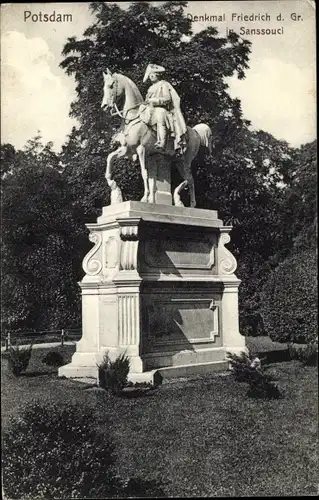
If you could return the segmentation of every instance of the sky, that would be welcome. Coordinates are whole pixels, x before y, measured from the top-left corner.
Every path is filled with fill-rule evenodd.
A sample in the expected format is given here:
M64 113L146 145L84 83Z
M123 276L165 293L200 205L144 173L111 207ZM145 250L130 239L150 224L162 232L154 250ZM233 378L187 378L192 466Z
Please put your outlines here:
M313 0L263 0L215 1L189 1L185 12L192 16L194 33L211 26L216 26L222 37L228 28L240 33L240 29L277 29L280 33L267 35L245 33L241 37L252 42L249 68L243 81L234 76L228 80L230 95L241 100L244 117L251 121L253 129L262 129L296 147L316 139L316 94L315 7ZM66 74L59 66L63 58L61 52L68 37L75 36L79 38L94 19L86 2L63 3L1 4L1 142L8 142L21 149L28 140L40 131L44 141L53 141L54 149L58 151L76 122L68 116L70 104L76 97L74 79ZM71 14L72 22L41 22L42 15L53 14ZM251 16L264 15L264 20L241 19L240 15ZM121 2L122 8L127 8L130 2ZM206 15L206 21L195 17ZM217 20L207 16L218 16Z

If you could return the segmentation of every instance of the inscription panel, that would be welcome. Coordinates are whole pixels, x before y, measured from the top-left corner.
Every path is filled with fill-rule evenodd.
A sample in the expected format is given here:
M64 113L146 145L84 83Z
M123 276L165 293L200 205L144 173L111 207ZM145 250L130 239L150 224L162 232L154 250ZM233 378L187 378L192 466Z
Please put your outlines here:
M162 301L148 305L147 310L148 334L148 342L154 345L166 345L186 343L199 343L216 342L216 337L219 336L219 307L212 301L208 299L190 299L186 300L182 299L173 301Z
M207 240L202 241L162 239L150 239L144 243L144 259L147 266L151 268L160 269L170 269L174 268L187 269L200 269L207 270L213 267L215 260L215 248L212 240Z

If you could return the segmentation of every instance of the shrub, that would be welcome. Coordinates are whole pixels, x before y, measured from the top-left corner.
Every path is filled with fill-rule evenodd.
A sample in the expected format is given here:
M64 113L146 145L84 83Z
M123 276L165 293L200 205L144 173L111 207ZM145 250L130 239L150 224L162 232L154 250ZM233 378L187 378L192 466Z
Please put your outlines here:
M55 351L49 351L46 355L42 360L42 364L43 363L49 366L59 367L65 364L64 358L63 357L59 352Z
M308 249L298 253L293 253L272 272L263 288L261 305L263 318L266 330L272 340L282 342L307 343L317 335L317 299L316 264L316 249Z
M295 359L300 361L306 366L317 366L318 362L318 343L314 342L308 344L308 345L304 347L299 346L295 346L291 344L288 345L288 349L291 359Z
M257 376L260 369L260 360L256 356L253 360L251 353L247 353L243 351L238 355L231 353L227 353L227 356L230 363L234 378L240 382L244 382L249 383Z
M32 348L33 344L28 347L19 347L18 345L14 346L9 346L8 357L8 366L11 372L16 376L20 376L23 371L26 371L27 367L28 367L32 352Z
M128 357L124 352L120 355L113 361L110 360L108 353L105 353L101 363L97 365L99 370L99 385L105 389L113 393L117 393L124 389L126 385L130 366L130 362Z
M243 352L239 355L231 353L226 353L231 366L235 380L248 383L249 389L246 396L250 397L268 399L277 399L282 397L279 387L275 383L273 377L269 374L264 373L261 366L261 361L258 357L254 357L254 359L250 353Z
M97 432L91 408L80 408L76 405L68 404L62 407L55 404L45 405L34 403L26 407L20 418L11 420L8 430L3 434L3 451L2 455L3 481L4 490L7 498L15 499L56 498L105 498L116 490L116 483L113 472L114 456L114 446L108 432L101 434Z

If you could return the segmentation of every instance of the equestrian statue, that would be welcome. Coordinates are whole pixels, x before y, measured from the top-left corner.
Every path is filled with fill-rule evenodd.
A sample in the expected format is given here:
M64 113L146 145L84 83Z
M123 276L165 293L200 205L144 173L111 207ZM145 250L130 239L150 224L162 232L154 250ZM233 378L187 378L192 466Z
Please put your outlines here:
M171 84L163 79L159 79L159 75L165 72L165 67L153 64L149 64L146 69L143 83L149 79L152 83L144 100L135 83L127 77L119 73L112 73L109 69L103 74L104 80L104 93L101 107L104 111L109 110L112 116L117 115L122 118L122 128L116 135L116 141L120 143L120 147L108 155L106 172L105 177L111 189L111 204L123 201L120 189L112 176L112 163L115 158L124 157L135 159L139 159L144 186L144 194L141 202L156 203L156 168L154 169L158 155L176 159L176 165L183 181L174 191L174 205L179 206L184 206L180 198L181 189L189 188L190 207L196 207L194 181L191 169L191 163L198 153L200 146L204 146L211 153L212 133L208 125L201 123L191 128L186 125L180 106L180 97ZM124 93L124 109L119 110L117 104Z

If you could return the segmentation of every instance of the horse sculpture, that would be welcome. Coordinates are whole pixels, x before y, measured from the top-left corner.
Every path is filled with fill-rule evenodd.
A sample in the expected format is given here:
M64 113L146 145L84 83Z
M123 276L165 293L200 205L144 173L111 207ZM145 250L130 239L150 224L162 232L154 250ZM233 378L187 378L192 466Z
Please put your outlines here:
M150 126L143 122L139 115L139 106L144 103L143 97L134 82L124 75L117 73L111 73L107 68L107 74L103 73L104 79L104 93L101 107L104 111L109 110L112 116L119 115L123 121L123 130L118 134L116 139L120 143L120 147L108 155L106 172L105 177L111 189L111 204L123 201L121 192L112 176L112 163L115 158L124 157L136 159L136 154L139 159L144 186L143 202L155 203L156 183L156 175L149 175L154 167L154 156L160 154L172 158L175 154L173 139L168 139L165 151L159 153L154 146L157 140L156 133ZM192 128L187 126L187 145L186 150L182 158L178 158L176 164L183 181L174 191L174 205L179 206L184 206L180 198L180 191L185 188L189 188L190 206L195 208L196 204L194 181L191 170L191 163L198 153L200 146L204 146L211 152L212 131L207 124L198 124ZM124 95L124 106L121 112L117 106L117 101Z

